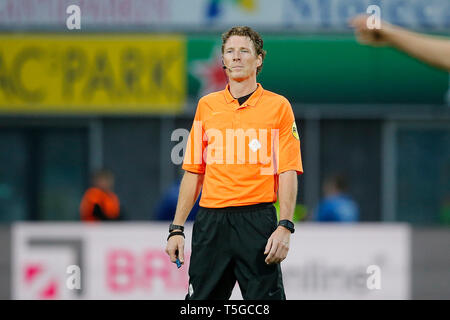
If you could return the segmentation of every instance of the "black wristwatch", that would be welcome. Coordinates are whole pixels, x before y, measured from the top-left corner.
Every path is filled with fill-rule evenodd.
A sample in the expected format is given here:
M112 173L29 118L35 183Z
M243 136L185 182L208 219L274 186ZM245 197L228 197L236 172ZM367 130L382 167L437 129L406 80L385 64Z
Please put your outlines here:
M282 226L289 230L292 233L296 232L295 231L294 225L292 221L285 219L287 220L280 220L278 224L278 226Z
M169 232L171 232L175 230L180 230L180 231L184 232L184 226L178 225L170 224L169 228Z

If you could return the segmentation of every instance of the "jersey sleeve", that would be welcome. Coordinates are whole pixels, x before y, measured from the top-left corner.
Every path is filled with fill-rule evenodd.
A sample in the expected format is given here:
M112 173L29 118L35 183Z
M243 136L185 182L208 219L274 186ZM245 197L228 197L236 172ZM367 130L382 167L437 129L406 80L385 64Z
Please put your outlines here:
M181 168L187 171L201 174L205 172L206 163L204 155L207 144L207 141L204 141L203 137L205 133L202 115L202 107L203 105L202 100L200 100L197 107L194 119L189 135L185 151L184 159L183 164Z
M278 162L277 174L281 174L283 172L291 170L295 170L298 175L303 173L303 169L301 155L300 141L293 111L288 99L283 99L283 103L280 112L279 128L278 154L277 158Z

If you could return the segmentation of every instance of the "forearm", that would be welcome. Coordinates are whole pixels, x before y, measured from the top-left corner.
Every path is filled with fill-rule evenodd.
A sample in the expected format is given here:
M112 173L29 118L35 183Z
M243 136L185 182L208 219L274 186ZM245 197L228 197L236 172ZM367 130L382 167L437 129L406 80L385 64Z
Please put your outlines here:
M296 202L298 185L297 182L297 175L296 171L287 171L279 174L279 189L278 194L280 206L280 220L284 220L286 219L292 221L294 213Z
M184 224L200 193L203 183L204 174L197 174L186 171L181 182L178 200L174 219L172 224L179 225L184 225Z
M403 28L395 26L390 26L384 30L383 29L384 37L389 44L415 58L423 61L426 63L445 70L450 71L450 39L443 38L435 36L424 35L409 31Z

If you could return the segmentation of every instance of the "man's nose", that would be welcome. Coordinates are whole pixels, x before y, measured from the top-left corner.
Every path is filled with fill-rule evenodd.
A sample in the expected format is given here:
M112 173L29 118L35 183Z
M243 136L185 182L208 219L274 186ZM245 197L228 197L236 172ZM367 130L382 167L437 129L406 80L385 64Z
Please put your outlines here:
M238 52L234 52L233 55L233 61L241 60L240 59L240 53Z

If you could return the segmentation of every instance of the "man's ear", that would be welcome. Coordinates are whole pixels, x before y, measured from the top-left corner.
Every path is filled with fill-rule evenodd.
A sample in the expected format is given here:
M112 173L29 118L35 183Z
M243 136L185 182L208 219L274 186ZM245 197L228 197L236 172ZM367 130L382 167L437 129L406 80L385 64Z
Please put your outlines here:
M262 56L260 53L258 56L257 67L261 66L262 64L262 60L263 62L262 57Z

